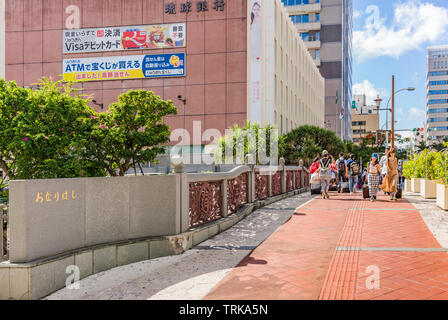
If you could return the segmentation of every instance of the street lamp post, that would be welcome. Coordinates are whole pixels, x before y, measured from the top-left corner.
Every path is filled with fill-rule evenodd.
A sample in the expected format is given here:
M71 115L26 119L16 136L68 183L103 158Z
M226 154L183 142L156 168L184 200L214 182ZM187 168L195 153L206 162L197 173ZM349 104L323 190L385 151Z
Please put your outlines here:
M395 125L394 121L395 109L395 93L394 95L395 89L395 77L396 76L392 75L392 105L391 109L392 117L391 115L392 120L391 127L391 149L394 148L394 141Z
M395 94L396 94L403 91L414 91L416 87L412 87L404 88L394 91L395 87L395 78L393 74L392 79L392 94L388 101L387 105L385 109L380 109L380 105L382 101L383 100L378 97L375 101L377 104L377 110L380 111L384 110L387 111L391 111L392 115L391 132L391 146L393 147L394 143L395 123L394 109L395 105ZM389 132L387 124L389 123L388 118L388 112L386 112L386 148L387 148L389 143L388 138L388 132ZM392 99L392 108L388 108L390 103Z

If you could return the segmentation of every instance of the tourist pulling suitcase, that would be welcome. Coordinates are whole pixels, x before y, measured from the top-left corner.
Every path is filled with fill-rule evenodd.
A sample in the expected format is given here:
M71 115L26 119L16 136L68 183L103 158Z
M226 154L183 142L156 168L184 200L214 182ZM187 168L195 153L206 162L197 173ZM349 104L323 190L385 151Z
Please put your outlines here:
M310 188L311 192L311 195L320 194L321 194L321 184L319 183L317 184L311 184Z
M370 197L368 184L366 184L368 183L364 184L362 188L363 196L364 199L369 199Z
M396 197L397 199L401 199L402 197L402 195L403 183L401 183L400 178L397 188L397 192Z

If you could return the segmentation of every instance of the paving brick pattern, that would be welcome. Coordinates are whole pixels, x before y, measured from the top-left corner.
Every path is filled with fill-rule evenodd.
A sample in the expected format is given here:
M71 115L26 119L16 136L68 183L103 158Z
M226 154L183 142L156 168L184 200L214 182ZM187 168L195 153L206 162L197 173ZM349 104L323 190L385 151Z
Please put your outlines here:
M403 199L396 202L389 202L385 196L378 196L378 201L373 203L363 200L359 194L351 196L333 193L329 200L316 199L296 211L296 215L250 254L219 283L211 291L204 299L295 299L353 300L376 299L392 300L399 299L448 299L448 253L443 250L425 224L419 213L412 204ZM378 277L375 277L374 271L378 271Z

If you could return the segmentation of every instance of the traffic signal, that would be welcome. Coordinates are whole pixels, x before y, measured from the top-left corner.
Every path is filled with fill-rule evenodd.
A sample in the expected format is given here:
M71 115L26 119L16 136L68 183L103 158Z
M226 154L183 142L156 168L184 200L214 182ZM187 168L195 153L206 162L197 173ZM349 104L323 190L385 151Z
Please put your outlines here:
M376 132L376 143L378 146L382 145L382 133L380 132Z

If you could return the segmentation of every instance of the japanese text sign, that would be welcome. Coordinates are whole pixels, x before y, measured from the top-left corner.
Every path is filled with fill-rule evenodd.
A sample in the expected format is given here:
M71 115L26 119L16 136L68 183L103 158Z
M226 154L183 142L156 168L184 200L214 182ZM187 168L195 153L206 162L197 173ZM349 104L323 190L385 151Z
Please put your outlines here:
M174 53L172 54L142 55L130 56L117 56L79 59L67 59L63 61L63 68L64 72L63 81L83 81L137 79L144 78L171 77L178 77L185 76L185 53Z
M98 28L69 30L63 30L63 53L66 54L96 52L119 51L124 50L159 49L164 48L177 48L186 46L186 23L177 23L175 24L152 25L119 27Z

